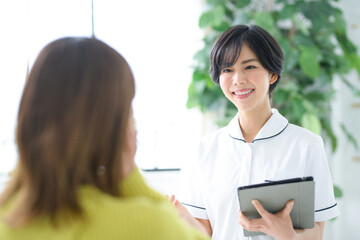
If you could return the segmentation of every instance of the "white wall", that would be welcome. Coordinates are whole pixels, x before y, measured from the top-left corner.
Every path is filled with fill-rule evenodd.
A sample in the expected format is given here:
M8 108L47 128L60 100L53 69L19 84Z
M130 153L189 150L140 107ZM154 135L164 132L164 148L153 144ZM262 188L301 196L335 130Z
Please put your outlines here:
M352 145L348 144L347 140L339 126L340 123L344 123L357 140L360 148L360 98L355 99L350 91L339 79L335 79L334 83L334 87L337 92L336 100L333 104L333 112L334 128L340 137L338 149L331 160L332 168L332 174L334 183L341 187L344 194L342 198L338 199L341 215L334 221L327 223L326 230L326 235L324 239L335 240L341 239L354 240L360 239L360 222L359 220L360 212L360 149L356 150ZM341 0L340 5L343 10L348 26L348 35L358 48L360 49L360 24L359 20L360 12L360 2L357 0ZM346 78L360 90L360 78L354 70ZM360 50L358 52L360 54Z

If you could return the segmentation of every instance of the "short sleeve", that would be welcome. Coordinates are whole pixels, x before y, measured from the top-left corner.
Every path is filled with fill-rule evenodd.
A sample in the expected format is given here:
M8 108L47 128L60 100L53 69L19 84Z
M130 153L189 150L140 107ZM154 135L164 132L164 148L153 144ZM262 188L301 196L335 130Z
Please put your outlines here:
M203 219L208 219L208 217L204 200L203 187L203 179L201 175L199 160L199 156L201 155L201 149L200 145L197 152L197 156L194 158L195 160L190 162L183 168L181 192L181 197L180 202L186 207L193 217Z
M340 213L338 206L335 200L333 189L333 184L327 160L324 148L324 144L322 139L319 135L314 140L313 144L311 144L309 149L305 172L307 176L313 176L315 184L315 222L320 222L329 220L339 215Z

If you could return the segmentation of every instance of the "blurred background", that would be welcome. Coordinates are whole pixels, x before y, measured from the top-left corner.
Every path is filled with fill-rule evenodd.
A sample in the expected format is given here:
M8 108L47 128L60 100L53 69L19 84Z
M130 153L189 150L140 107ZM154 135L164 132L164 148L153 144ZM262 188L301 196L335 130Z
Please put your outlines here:
M190 165L196 155L196 147L201 136L227 124L229 118L235 114L234 108L226 101L218 87L211 82L207 73L209 51L218 34L233 24L256 24L264 27L278 40L285 53L286 62L284 76L274 95L273 105L292 122L323 136L341 215L327 224L324 239L360 239L360 173L360 50L360 3L356 0L324 0L320 1L270 0L155 0L151 1L141 0L79 0L75 1L65 0L0 0L0 192L6 183L9 172L16 166L17 156L14 135L18 105L27 73L39 52L48 42L64 36L94 36L110 45L126 58L134 72L136 83L136 94L133 104L138 132L138 149L136 161L151 185L165 194L183 194L181 169Z

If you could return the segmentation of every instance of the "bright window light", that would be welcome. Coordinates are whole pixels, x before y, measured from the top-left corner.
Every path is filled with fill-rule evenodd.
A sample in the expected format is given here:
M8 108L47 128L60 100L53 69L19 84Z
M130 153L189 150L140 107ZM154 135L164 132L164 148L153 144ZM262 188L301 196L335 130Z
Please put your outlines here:
M93 0L94 33L96 37L113 47L127 59L134 73L136 82L136 94L133 104L138 132L138 149L135 160L141 168L149 169L158 168L181 168L184 161L195 156L195 149L201 133L201 116L198 110L186 110L187 89L191 80L194 53L201 48L202 33L198 26L198 21L201 11L201 1L186 0L180 1L156 0L152 1L142 0L123 1L109 0ZM17 110L25 80L27 66L31 67L40 50L51 41L64 36L92 36L92 0L51 0L16 0L16 1L0 1L0 27L1 31L0 58L0 174L4 175L13 169L18 158L15 143L15 131Z

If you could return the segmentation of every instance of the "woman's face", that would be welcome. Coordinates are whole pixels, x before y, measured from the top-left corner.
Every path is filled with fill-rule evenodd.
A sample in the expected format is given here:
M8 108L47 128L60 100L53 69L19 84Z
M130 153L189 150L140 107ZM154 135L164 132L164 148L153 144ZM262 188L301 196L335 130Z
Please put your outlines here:
M268 93L270 84L276 81L277 77L277 74L272 74L262 66L254 52L245 44L243 44L238 60L233 66L222 69L220 74L219 83L222 90L225 96L237 107L239 112L256 111L262 111L270 109L270 105Z

